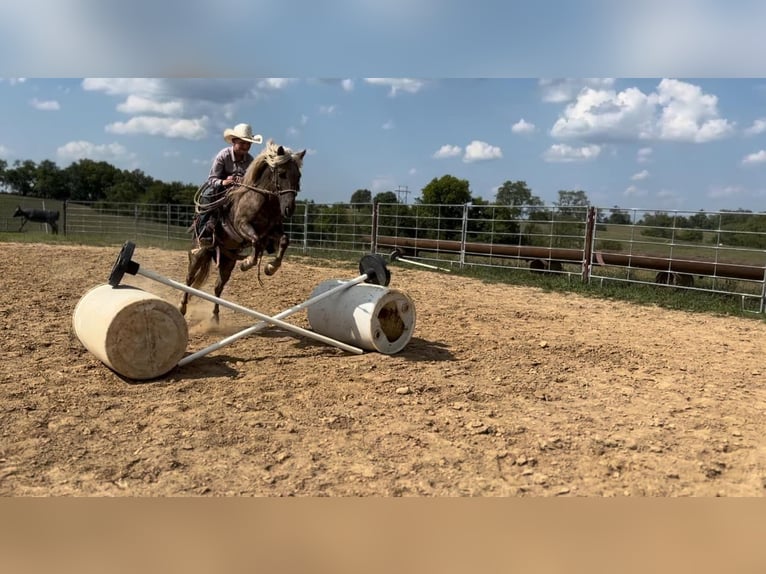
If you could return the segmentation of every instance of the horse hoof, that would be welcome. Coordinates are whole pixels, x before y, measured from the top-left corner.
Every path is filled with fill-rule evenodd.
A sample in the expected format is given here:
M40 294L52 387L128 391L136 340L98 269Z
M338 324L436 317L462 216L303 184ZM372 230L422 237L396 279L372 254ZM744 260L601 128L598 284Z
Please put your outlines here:
M267 276L271 276L276 272L278 268L273 265L269 263L270 264L267 264L264 270L264 271Z

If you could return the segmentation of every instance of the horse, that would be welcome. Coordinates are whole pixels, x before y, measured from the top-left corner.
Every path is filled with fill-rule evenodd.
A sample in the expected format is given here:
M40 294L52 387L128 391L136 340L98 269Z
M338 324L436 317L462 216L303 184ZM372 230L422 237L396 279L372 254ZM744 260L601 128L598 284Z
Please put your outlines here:
M54 234L58 234L58 226L57 222L59 218L59 211L40 209L23 209L18 205L12 217L22 217L22 222L18 232L20 232L28 221L44 223L50 226Z
M247 271L257 264L259 284L264 285L259 274L264 251L277 255L265 266L264 273L270 277L279 269L290 241L284 229L284 219L291 217L295 209L296 196L300 189L301 170L306 150L296 152L269 140L262 151L251 163L239 182L231 187L221 199L214 201L211 205L221 208L215 230L213 246L200 248L199 237L195 231L192 248L188 253L188 269L185 284L198 289L209 276L211 265L214 260L218 268L218 276L214 289L215 296L219 298L238 261L243 260L240 266L241 271ZM180 313L186 314L189 292L184 292L179 307ZM214 303L213 319L217 324L219 320L219 303ZM244 254L249 248L253 248L249 255Z

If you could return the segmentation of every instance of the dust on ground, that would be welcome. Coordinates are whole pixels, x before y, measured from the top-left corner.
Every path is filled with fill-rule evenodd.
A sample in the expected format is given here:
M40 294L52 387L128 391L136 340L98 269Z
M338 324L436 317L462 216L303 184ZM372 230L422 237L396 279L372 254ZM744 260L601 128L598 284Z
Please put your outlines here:
M598 496L761 496L766 485L766 388L763 363L766 325L760 318L717 317L543 291L393 266L391 286L407 293L415 303L417 319L413 337L401 353L355 355L273 326L150 381L137 383L122 379L86 350L72 330L72 313L81 296L106 280L120 248L3 243L0 258L0 495L11 496ZM305 300L321 280L355 278L360 272L353 264L331 266L289 254L281 270L259 287L255 271L235 272L223 297L272 316ZM220 327L209 326L210 302L191 299L189 353L253 325L252 317L222 308ZM133 257L142 267L181 282L185 276L185 253L138 247ZM177 303L182 293L146 277L125 275L124 281ZM305 311L285 320L309 329Z

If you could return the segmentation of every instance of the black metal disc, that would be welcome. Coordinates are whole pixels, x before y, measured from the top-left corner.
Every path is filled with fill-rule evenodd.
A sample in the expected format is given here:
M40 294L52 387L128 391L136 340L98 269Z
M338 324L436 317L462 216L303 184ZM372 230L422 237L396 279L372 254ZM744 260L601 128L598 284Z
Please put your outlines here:
M390 272L386 265L385 259L381 256L377 254L369 254L362 257L359 264L359 270L361 274L367 275L366 283L388 286L391 278Z
M399 248L395 248L391 253L389 257L390 257L391 261L395 261L396 260L402 256L402 252Z
M130 241L126 241L122 247L117 259L114 264L108 279L109 286L115 287L119 285L125 273L135 275L139 269L139 265L131 260L135 249L135 244Z

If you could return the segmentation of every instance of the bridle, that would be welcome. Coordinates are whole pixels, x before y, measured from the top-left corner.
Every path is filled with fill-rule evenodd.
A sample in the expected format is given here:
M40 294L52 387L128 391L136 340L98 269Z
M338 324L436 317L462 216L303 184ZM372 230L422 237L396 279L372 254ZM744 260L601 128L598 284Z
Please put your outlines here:
M280 197L286 194L291 193L297 196L300 190L294 189L280 189L278 178L278 170L272 167L272 173L274 188L273 190L260 187L238 181L236 184L247 189L261 194L265 196L273 196Z

